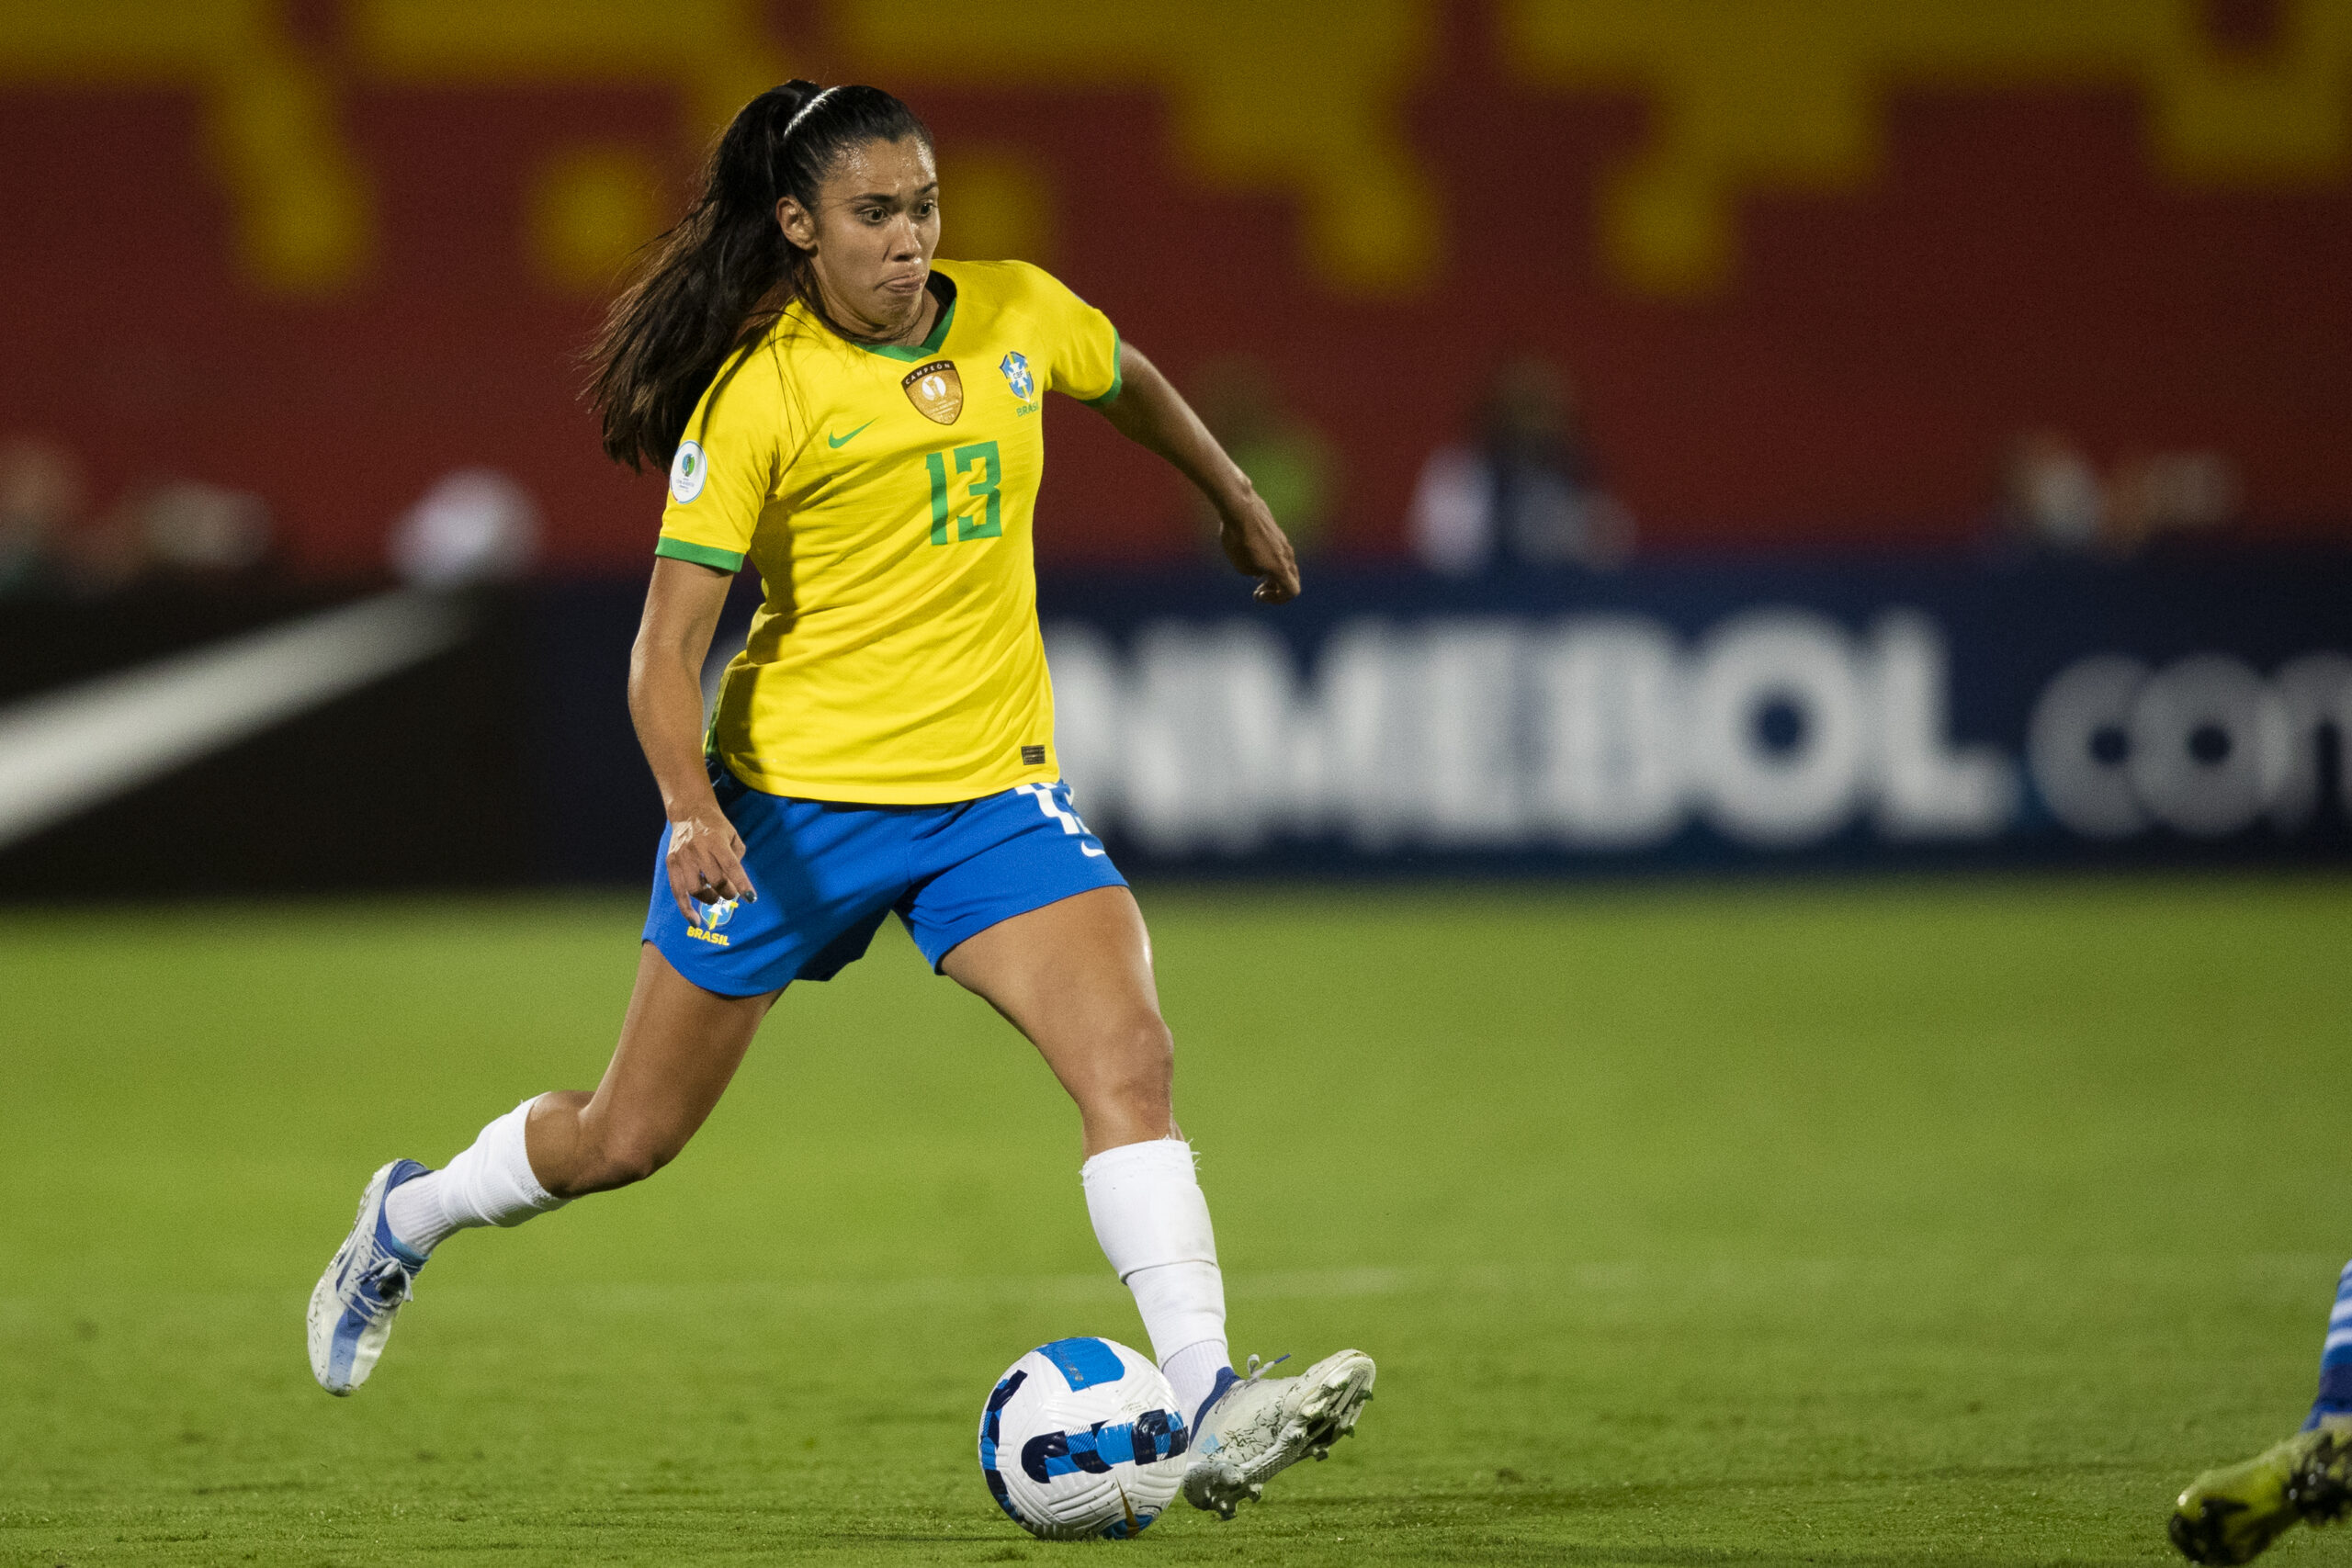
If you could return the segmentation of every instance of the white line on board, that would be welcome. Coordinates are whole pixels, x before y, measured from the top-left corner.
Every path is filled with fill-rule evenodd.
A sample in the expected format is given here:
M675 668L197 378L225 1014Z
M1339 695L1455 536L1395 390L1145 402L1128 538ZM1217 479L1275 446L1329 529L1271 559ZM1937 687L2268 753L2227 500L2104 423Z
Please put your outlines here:
M465 636L470 618L459 604L440 596L403 590L42 694L0 711L0 848L448 649Z

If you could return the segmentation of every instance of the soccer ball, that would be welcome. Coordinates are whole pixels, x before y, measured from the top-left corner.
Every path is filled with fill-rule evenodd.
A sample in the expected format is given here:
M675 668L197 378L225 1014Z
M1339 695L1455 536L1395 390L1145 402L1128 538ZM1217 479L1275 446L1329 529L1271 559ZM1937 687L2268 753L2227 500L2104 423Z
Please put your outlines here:
M999 1382L983 1408L978 1438L979 1463L988 1487L1006 1514L1032 1534L1047 1540L1129 1539L1142 1532L1174 1497L1182 1483L1190 1433L1168 1382L1149 1359L1126 1347L1098 1337L1071 1337L1048 1343L1021 1357Z

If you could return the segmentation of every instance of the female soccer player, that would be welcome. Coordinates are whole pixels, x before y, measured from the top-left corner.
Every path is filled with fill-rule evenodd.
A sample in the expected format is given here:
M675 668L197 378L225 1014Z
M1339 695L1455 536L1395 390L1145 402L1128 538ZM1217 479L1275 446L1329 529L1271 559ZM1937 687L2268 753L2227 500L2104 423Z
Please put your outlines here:
M1086 1202L1099 1241L1137 1306L1191 1428L1186 1497L1227 1517L1274 1472L1351 1432L1375 1381L1371 1359L1345 1349L1287 1379L1231 1371L1210 1215L1171 1110L1172 1039L1160 1016L1140 911L1057 776L1050 691L1035 612L1031 529L1043 458L1040 406L1047 390L1077 398L1179 468L1216 507L1225 553L1267 604L1295 597L1300 581L1290 545L1250 484L1162 375L1103 317L1035 266L933 261L941 225L931 135L906 106L878 88L792 82L754 98L723 133L694 207L614 308L596 347L594 388L612 457L667 464L671 485L629 681L630 710L669 817L634 987L615 1054L596 1090L542 1093L493 1121L439 1171L403 1158L377 1170L309 1308L309 1356L323 1388L348 1394L368 1377L417 1271L456 1229L518 1224L575 1198L642 1179L673 1158L716 1105L768 1009L794 979L825 980L862 954L885 915L895 909L933 966L988 1000L1034 1043L1081 1112ZM698 676L732 575L749 558L762 573L766 600L727 673L706 746Z

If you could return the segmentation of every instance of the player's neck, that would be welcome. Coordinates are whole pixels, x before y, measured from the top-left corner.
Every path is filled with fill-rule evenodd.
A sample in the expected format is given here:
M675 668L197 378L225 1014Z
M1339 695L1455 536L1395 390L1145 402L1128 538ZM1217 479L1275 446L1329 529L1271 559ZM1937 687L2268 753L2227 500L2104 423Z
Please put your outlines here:
M915 307L905 327L888 340L892 344L901 346L914 346L926 340L936 320L940 308L938 296L927 286L918 293Z
M869 320L859 313L842 309L831 299L821 299L830 322L842 335L858 344L872 346L914 346L925 341L934 326L943 307L938 290L927 281L926 287L918 292L906 317L900 321Z

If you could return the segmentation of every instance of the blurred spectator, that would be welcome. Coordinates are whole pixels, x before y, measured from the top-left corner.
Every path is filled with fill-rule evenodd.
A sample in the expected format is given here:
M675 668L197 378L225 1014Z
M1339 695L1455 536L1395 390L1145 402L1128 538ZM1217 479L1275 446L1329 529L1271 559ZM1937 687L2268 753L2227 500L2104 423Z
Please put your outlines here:
M69 452L39 439L20 438L0 446L0 598L31 596L55 591L63 581L65 544L82 520L87 496L79 466Z
M2165 533L2209 530L2224 525L2236 516L2240 489L2235 468L2223 456L2209 451L2164 453L2128 459L2105 484L2084 451L2059 431L2040 427L2021 433L2012 443L2003 467L1999 521L2010 538L2040 552L2130 555Z
M159 577L191 583L226 584L256 577L268 568L274 536L270 509L258 496L193 480L176 479L152 483L131 490L97 521L74 532L67 541L66 556L73 588L84 595L105 595Z
M538 510L527 491L508 476L490 468L460 468L445 475L395 525L388 545L390 563L401 579L419 588L447 589L522 577L537 560L539 534Z
M257 495L190 480L172 480L151 487L130 502L144 560L151 574L173 577L222 580L251 576L266 567L272 543L272 521L267 504Z
M2241 489L2234 467L2222 455L2207 450L2158 454L2129 460L2119 467L2109 491L2110 539L2117 549L2132 550L2165 533L2216 530L2236 518Z
M2106 529L2106 498L2097 471L2085 453L2066 434L2051 428L2034 428L2021 433L2012 440L2002 468L1999 519L2011 537L2035 550L2063 553L2087 553L2099 547Z
M1551 362L1529 355L1506 362L1494 377L1480 405L1476 445L1441 446L1425 462L1411 505L1408 526L1415 554L1426 567L1447 575L1464 576L1518 566L1614 566L1631 552L1634 521L1622 504L1602 490L1568 380Z
M1331 507L1332 450L1318 431L1284 407L1265 364L1252 355L1236 355L1210 362L1197 376L1195 405L1207 427L1247 475L1302 558L1314 553L1326 539Z
M0 445L0 598L59 592L102 596L157 578L200 583L223 583L250 579L268 568L275 533L268 505L257 495L193 480L173 479L135 487L98 518L87 515L87 491L80 467L70 453L46 441L21 439Z

